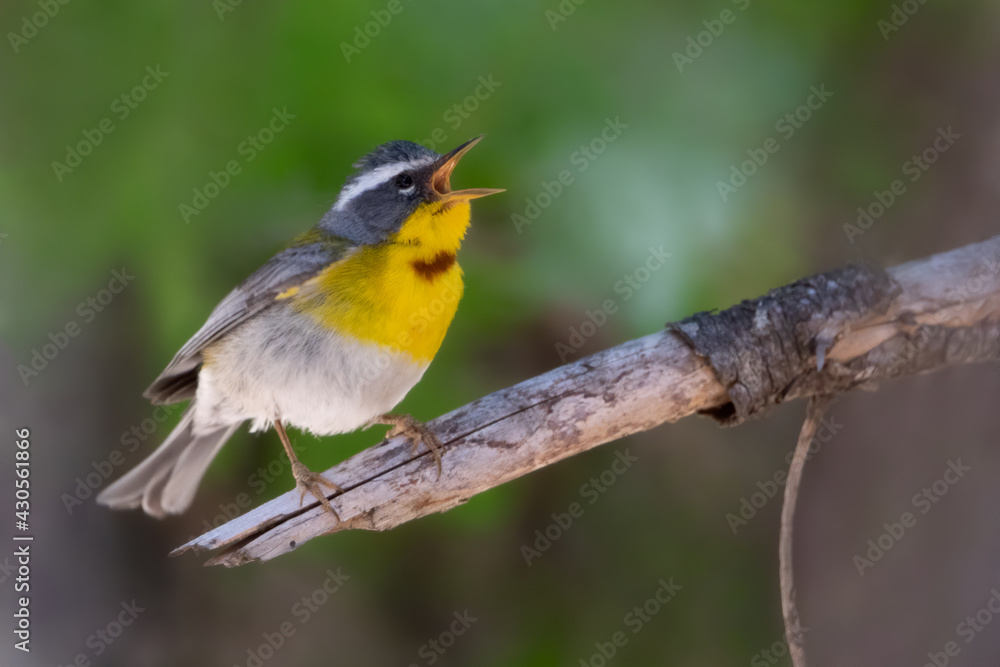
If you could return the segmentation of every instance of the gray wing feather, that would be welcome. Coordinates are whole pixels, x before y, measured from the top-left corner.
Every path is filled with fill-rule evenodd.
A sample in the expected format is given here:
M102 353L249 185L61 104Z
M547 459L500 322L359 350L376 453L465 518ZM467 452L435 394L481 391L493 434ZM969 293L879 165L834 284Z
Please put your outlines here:
M145 397L158 404L172 403L193 398L197 385L197 374L202 362L202 353L207 346L220 339L233 329L271 305L281 293L314 277L331 264L346 257L356 247L347 240L339 237L327 237L320 241L288 248L276 255L234 289L215 307L205 323L177 353L162 373L144 393Z

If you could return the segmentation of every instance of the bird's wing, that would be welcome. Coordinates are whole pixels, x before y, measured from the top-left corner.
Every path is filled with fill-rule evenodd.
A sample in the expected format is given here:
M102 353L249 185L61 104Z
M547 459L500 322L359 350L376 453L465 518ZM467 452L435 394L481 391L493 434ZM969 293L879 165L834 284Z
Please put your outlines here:
M145 397L157 404L172 403L193 398L197 385L197 375L202 362L202 351L233 329L274 303L278 296L314 277L330 265L346 258L357 247L345 238L324 235L318 239L314 233L301 238L307 243L297 243L277 254L229 293L213 310L205 323L177 353L167 367L144 393Z

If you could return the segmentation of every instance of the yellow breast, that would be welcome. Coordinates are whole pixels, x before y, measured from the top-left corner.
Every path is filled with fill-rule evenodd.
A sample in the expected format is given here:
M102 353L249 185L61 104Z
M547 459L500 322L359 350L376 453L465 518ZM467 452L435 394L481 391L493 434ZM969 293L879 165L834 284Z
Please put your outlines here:
M437 352L455 313L464 288L461 269L455 261L455 255L469 223L469 204L461 203L456 205L424 204L416 211L389 242L360 248L344 259L333 264L290 296L293 307L339 333L408 353L418 361L429 362Z

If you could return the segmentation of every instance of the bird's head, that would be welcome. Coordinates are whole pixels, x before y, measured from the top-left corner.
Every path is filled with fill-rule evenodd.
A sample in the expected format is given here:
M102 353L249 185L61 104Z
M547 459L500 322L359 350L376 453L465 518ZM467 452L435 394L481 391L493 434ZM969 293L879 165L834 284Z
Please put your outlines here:
M479 136L443 155L413 142L398 140L381 145L354 165L357 171L347 180L333 206L320 223L328 231L356 242L368 245L389 241L439 246L458 245L469 223L469 200L504 191L500 189L478 188L451 190L451 175L458 161L483 137Z

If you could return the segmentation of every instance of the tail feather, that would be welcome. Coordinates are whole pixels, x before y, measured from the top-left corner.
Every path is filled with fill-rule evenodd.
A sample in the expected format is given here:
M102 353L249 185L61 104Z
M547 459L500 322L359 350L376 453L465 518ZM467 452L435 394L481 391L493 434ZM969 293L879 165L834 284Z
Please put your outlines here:
M172 471L172 467L168 466L163 466L154 472L153 476L149 480L142 491L141 505L144 512L151 516L158 518L165 518L168 514L162 506L163 496L163 490L171 475Z
M219 450L240 425L238 424L196 436L193 431L193 410L189 407L176 427L161 445L146 459L135 468L103 491L96 501L114 509L133 509L141 506L146 513L157 518L163 518L170 514L180 514L190 506L197 488L209 465Z
M186 510L191 504L201 480L210 465L222 447L242 424L239 423L196 438L180 455L170 475L163 488L161 506L168 514L179 514Z

